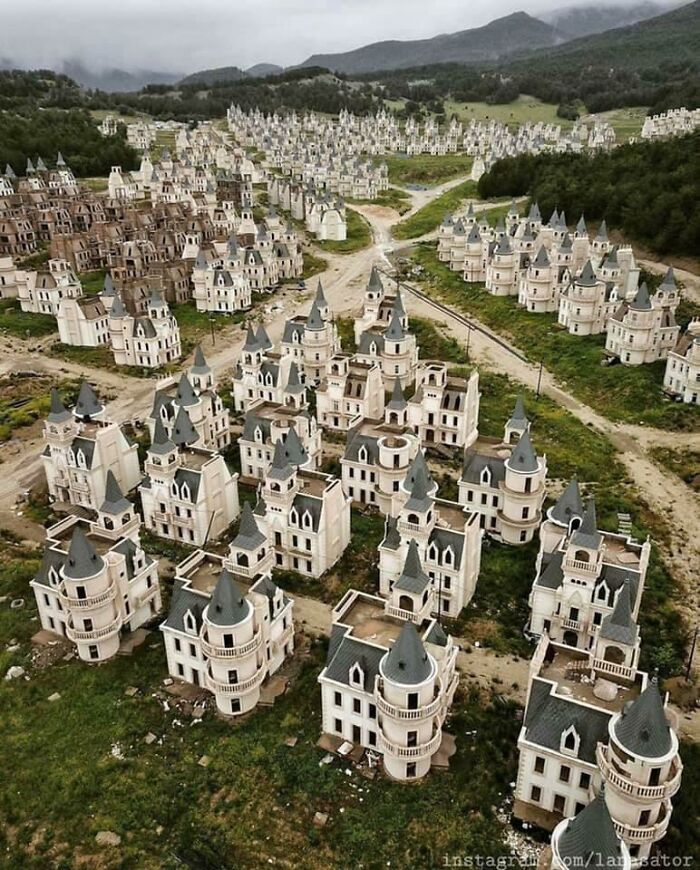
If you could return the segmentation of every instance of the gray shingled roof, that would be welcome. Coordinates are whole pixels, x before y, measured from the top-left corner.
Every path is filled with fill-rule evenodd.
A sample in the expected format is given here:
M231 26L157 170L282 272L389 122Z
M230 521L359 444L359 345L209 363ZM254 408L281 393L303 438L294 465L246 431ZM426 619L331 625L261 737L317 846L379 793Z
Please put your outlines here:
M597 529L597 520L594 500L592 496L588 502L585 509L580 526L574 532L571 537L572 544L582 546L591 549L597 549L600 545L602 538Z
M530 439L529 433L526 429L521 436L506 464L512 469L519 472L527 473L536 472L539 467L536 453Z
M480 454L473 448L468 448L465 452L464 457L464 461L461 479L466 482L477 484L481 484L481 476L484 469L488 468L490 472L491 476L490 486L498 490L500 484L505 478L505 461L496 457Z
M514 429L523 429L528 427L529 421L526 414L522 394L518 394L514 408L514 409L508 423L509 426Z
M416 541L412 539L409 544L403 569L401 574L395 584L396 589L418 595L422 594L430 584L430 579L427 574L423 571Z
M176 398L177 402L181 408L185 408L197 404L199 400L195 393L191 383L186 373L183 371L176 392Z
M623 748L633 754L649 758L659 758L666 755L671 750L672 744L671 730L667 720L656 677L652 677L643 692L627 706L614 727L615 736Z
M211 597L207 612L207 620L214 625L222 627L234 626L242 622L249 615L251 607L239 588L233 576L228 570L224 569L220 575Z
M395 379L390 400L387 404L386 407L391 410L403 410L407 405L402 388L400 379L397 375Z
M193 366L191 368L192 374L202 375L209 374L211 370L206 361L200 344L198 344L195 349Z
M48 422L55 423L62 423L72 418L71 412L66 408L61 400L58 390L53 386L50 394L51 398L50 411L47 418Z
M255 550L266 541L266 536L262 533L257 525L250 502L246 501L243 506L239 528L237 535L233 540L231 546L237 548L245 550Z
M570 522L573 517L582 517L584 510L577 479L574 477L564 490L555 504L551 509L549 514L552 519L564 525L568 528Z
M652 306L646 282L643 282L638 289L634 298L630 303L629 308L636 310L651 310Z
M165 626L181 631L185 631L184 617L189 610L192 614L198 631L202 624L202 615L207 603L207 595L184 586L184 581L176 579L174 584L172 597L169 612L164 622Z
M100 512L114 515L118 515L131 508L131 503L125 498L111 469L107 472L105 488L105 498L100 508Z
M324 322L318 307L316 300L314 300L310 311L306 321L306 328L317 331L324 329Z
M347 637L344 633L346 629L337 625L332 628L327 661L326 674L327 678L346 685L350 685L350 671L355 664L359 664L365 676L363 688L370 693L373 689L375 680L379 673L379 665L386 653L384 649L351 637Z
M394 306L389 324L384 334L385 339L392 341L400 341L404 339L405 335L400 315L397 309Z
M544 246L541 246L533 262L534 267L543 268L550 266L550 261L546 250Z
M262 349L258 341L256 334L251 325L249 325L247 330L246 337L243 347L243 351L254 352Z
M382 334L372 331L366 331L361 334L359 343L358 352L364 354L369 354L372 345L376 345L376 352L380 353L384 348L385 344L385 340Z
M280 437L275 444L275 448L271 465L268 476L274 479L285 479L292 475L295 471L294 467L289 461L283 440Z
M189 445L194 443L200 438L195 429L187 412L184 407L180 407L177 413L172 429L172 440L175 445L180 446Z
M596 284L597 280L591 261L587 260L580 275L575 282L582 286L593 286Z
M321 307L328 307L328 303L325 297L320 277L318 281L314 302Z
M293 505L296 509L300 520L307 511L312 523L311 528L313 532L318 532L320 525L320 521L323 509L323 499L309 495L297 494L293 501Z
M625 852L621 838L617 835L605 799L604 783L598 794L575 818L569 819L558 840L558 854L567 867L581 867L590 870L612 870L624 867L626 861Z
M83 381L79 393L73 413L78 417L90 417L97 416L103 411L104 407L99 401L94 390L87 381Z
M263 324L259 324L256 334L256 339L259 346L265 351L271 349L273 345Z
M158 416L155 422L153 439L148 452L155 454L163 454L168 453L175 449L175 445L168 437L160 416Z
M304 392L305 388L303 384L301 383L297 364L293 361L290 365L288 381L284 391L291 394L298 394Z
M432 504L432 497L428 494L434 485L421 451L419 450L404 483L410 494L404 508L410 510L416 510L423 512L429 510Z
M63 573L65 577L74 580L86 579L99 573L104 568L104 561L86 537L81 526L77 524L74 529L69 548L68 554L63 564Z
M412 622L405 622L399 635L382 662L381 670L385 678L389 681L403 685L417 685L423 683L431 676L433 669L432 663Z
M95 448L95 441L90 438L86 438L79 436L74 438L71 444L71 451L76 458L79 451L82 452L85 459L85 466L90 469L92 468Z
M633 647L637 642L638 628L632 617L632 609L630 595L630 584L626 581L618 590L613 611L603 618L598 635L601 638L618 642Z

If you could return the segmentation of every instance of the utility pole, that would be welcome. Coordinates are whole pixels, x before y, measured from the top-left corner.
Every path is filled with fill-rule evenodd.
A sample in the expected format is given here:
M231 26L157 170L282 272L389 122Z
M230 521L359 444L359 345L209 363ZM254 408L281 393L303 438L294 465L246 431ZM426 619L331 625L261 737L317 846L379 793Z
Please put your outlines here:
M689 682L691 673L693 659L694 657L696 645L699 629L700 628L696 625L691 646L687 667L685 676L686 682Z
M468 364L470 361L470 340L472 328L470 325L466 328L468 329L466 347L466 360Z
M210 330L212 342L215 347L215 339L214 322L214 318L210 316L209 318L210 326Z
M539 400L540 397L541 383L543 368L543 362L541 359L540 363L538 377L536 394L536 398Z

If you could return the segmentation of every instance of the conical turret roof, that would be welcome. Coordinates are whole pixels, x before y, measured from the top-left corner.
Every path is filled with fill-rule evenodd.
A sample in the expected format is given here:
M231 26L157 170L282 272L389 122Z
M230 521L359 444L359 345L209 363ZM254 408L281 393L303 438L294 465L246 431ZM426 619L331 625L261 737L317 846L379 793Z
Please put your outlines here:
M204 375L210 374L211 370L206 361L200 344L198 344L195 349L193 364L191 368L191 374Z
M51 398L50 410L47 418L50 423L61 423L71 419L71 412L66 408L61 399L58 390L54 387L52 387L50 396Z
M602 539L600 534L597 529L597 520L594 497L590 497L586 505L580 525L572 535L572 542L593 549L597 549L600 545Z
M290 365L288 381L285 387L285 392L292 394L298 394L304 391L305 387L301 383L297 363L293 361Z
M399 636L383 659L380 666L384 677L392 682L403 685L418 685L426 681L431 675L433 671L432 663L412 622L405 622Z
M409 544L403 570L395 585L395 589L412 593L420 596L430 584L430 579L421 566L420 557L416 541L412 539Z
M403 410L407 405L407 403L402 388L400 378L397 376L394 381L391 398L386 407L391 410Z
M567 527L573 517L582 517L584 510L577 479L574 477L566 487L553 507L549 511L550 518Z
M100 512L114 515L118 515L131 508L131 503L125 498L111 469L107 473L105 488L105 495L104 500L100 508Z
M666 717L662 698L659 691L657 679L655 675L649 681L645 689L624 711L614 726L614 735L623 748L632 754L649 758L660 758L670 752L673 744L670 727Z
M405 335L402 323L401 318L396 308L393 308L391 318L388 326L384 333L384 337L392 341L400 341L404 339Z
M580 275L575 282L582 286L593 286L597 283L597 279L591 261L587 260Z
M246 337L243 347L243 351L254 352L262 349L257 339L257 337L251 325L249 325L247 330Z
M325 297L322 284L320 277L318 281L314 302L320 307L328 308L328 303Z
M65 577L74 580L86 579L99 573L104 568L104 561L86 537L81 525L76 525L74 529L67 557L63 566L63 573Z
M100 403L95 392L91 386L87 381L83 381L79 393L73 413L78 417L83 418L90 418L98 415L104 410L104 406Z
M376 266L373 265L367 287L367 289L377 293L383 293L383 284L378 270Z
M512 470L525 473L530 473L538 471L539 467L537 458L537 454L530 440L529 432L525 430L516 445L511 455L506 462Z
M632 615L632 609L630 597L630 583L627 579L618 591L613 611L603 618L598 636L602 638L616 641L629 646L635 646L638 634L638 629Z
M178 385L176 393L176 401L181 408L185 407L189 407L198 403L199 400L195 393L191 383L185 372L183 372Z
M636 295L630 304L630 308L636 310L652 310L651 302L646 282L643 282L638 289Z
M160 455L171 452L177 448L167 435L165 428L159 416L155 421L153 438L148 452Z
M575 818L568 820L565 828L558 838L557 850L566 867L582 867L591 870L621 870L625 865L625 848L621 839L617 834L604 797L604 786L599 793Z
M180 447L193 444L200 439L192 423L188 413L185 408L181 406L176 415L172 430L172 440L174 444Z
M256 333L256 340L259 346L265 351L272 349L273 345L263 324L259 324Z
M250 603L245 599L232 574L224 568L220 575L208 606L207 613L207 619L211 624L222 627L235 626L245 620L250 611Z
M316 300L314 300L310 311L306 321L306 328L313 330L322 330L324 327L324 322L318 307Z
M232 543L233 548L247 550L254 550L266 542L266 537L260 530L255 519L250 502L246 501L243 506L240 524L238 532Z

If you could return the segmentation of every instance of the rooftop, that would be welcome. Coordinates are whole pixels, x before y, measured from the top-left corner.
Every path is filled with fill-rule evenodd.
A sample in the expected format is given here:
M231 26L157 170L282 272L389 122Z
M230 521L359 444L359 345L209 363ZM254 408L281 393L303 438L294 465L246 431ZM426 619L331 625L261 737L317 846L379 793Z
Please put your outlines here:
M538 674L541 678L555 682L557 686L555 692L559 696L573 698L577 700L614 713L622 710L627 702L635 699L641 692L641 676L638 675L636 682L630 686L615 683L599 678L594 682L582 681L582 677L587 675L587 670L575 670L577 662L586 662L589 656L582 650L569 649L563 646L551 644L550 649L554 651L553 661L543 663ZM604 682L617 688L615 696L612 700L606 700L597 696L594 690Z
M328 475L318 472L304 470L300 470L297 479L300 484L301 492L313 496L321 498L329 485L330 480Z
M504 444L502 440L494 437L479 436L475 442L471 445L470 449L481 455L504 460L510 457L512 450L512 446Z
M218 454L211 451L198 448L181 450L182 465L188 469L199 470L208 462Z
M641 550L641 545L632 543L623 536L602 532L605 544L605 549L603 561L606 563L617 565L639 571Z
M359 593L355 597L351 597L347 607L338 614L336 622L351 627L351 637L377 644L387 648L398 638L404 623L385 614L383 600L376 597Z
M81 526L87 540L99 555L102 556L112 549L117 542L116 538L110 538L106 536L90 530L90 522L78 519L73 523L65 523L61 522L52 527L56 531L51 531L50 538L51 541L56 541L55 549L68 553L74 530L79 524Z

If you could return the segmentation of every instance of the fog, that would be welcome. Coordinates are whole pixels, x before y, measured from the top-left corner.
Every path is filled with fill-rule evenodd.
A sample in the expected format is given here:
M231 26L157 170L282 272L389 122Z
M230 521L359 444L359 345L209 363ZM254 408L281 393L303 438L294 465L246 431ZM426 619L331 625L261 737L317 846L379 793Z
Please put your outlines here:
M60 4L42 0L24 0L20 3L3 2L0 14L0 61L25 68L59 68L62 61L77 61L94 70L114 68L186 73L205 68L233 65L245 68L263 61L285 66L300 63L313 53L345 51L383 39L412 39L481 26L494 19L521 10L534 15L581 4L581 0L502 0L497 4L483 0L473 0L469 3L446 0L360 0L257 0L247 4L224 0L122 0L116 4L98 0L61 0ZM608 5L623 6L626 0L616 0ZM598 0L591 0L591 5L606 5Z

